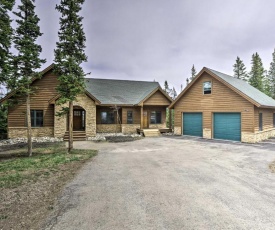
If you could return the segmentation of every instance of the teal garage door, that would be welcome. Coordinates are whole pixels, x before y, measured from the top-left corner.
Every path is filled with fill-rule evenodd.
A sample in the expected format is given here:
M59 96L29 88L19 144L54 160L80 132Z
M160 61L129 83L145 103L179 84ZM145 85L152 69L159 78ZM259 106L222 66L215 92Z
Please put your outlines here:
M217 139L221 139L237 141L241 141L241 114L239 113L214 113L214 138Z
M202 137L202 113L183 113L183 135L199 136Z

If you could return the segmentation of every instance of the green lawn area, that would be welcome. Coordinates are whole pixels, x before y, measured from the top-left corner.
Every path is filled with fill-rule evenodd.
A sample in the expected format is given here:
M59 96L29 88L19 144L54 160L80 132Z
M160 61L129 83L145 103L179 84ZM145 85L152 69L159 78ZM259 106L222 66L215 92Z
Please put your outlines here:
M39 177L45 177L54 172L55 171L59 170L59 166L66 164L70 164L70 162L79 161L84 161L96 155L98 151L92 150L74 150L68 155L64 143L55 143L53 144L49 144L49 146L34 148L32 157L25 156L27 150L24 148L14 151L17 157L12 158L7 160L2 160L0 163L0 188L7 188L17 186L21 184L25 180L30 180L35 181Z

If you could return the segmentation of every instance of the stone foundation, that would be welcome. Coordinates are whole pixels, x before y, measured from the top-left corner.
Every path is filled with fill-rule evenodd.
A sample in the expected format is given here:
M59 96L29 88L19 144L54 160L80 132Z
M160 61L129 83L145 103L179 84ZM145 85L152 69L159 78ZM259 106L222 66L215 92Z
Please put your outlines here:
M242 142L253 143L259 142L270 138L275 136L275 129L268 129L270 130L266 130L255 133L242 132Z
M97 124L96 127L96 132L99 133L112 133L121 132L121 125L117 124Z
M211 129L205 128L203 130L203 138L207 139L211 139L212 138L212 134Z
M152 129L160 129L167 128L166 125L166 123L161 123L163 124L149 124L149 128Z
M137 129L140 129L140 124L122 124L122 133L125 134L132 134L137 133Z
M32 128L32 137L54 137L54 127L38 127L36 128ZM19 138L17 137L23 138L27 138L27 128L25 127L11 127L9 128L8 129L8 138Z
M176 127L175 125L174 130L174 134L177 135L182 135L182 132L181 127Z

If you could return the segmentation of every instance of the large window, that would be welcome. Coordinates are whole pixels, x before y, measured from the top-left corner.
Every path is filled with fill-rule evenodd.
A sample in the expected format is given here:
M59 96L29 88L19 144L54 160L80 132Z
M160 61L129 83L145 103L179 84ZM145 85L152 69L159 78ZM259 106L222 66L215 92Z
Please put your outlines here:
M31 110L31 126L34 127L43 127L43 110Z
M127 124L133 124L133 111L127 111Z
M152 124L161 124L161 111L151 111L150 122Z
M262 113L259 113L259 131L262 131L263 129L263 118Z
M203 93L206 94L211 94L212 88L212 86L211 81L206 81L208 82L204 82L203 85Z
M109 111L107 112L101 112L101 123L104 124L112 124L116 123L113 121L115 121L114 116L114 112Z

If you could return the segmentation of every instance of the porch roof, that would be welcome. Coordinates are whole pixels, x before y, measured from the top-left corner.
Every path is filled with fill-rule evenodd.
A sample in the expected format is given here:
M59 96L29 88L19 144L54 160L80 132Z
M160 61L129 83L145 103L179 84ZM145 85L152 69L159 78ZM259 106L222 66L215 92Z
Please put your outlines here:
M158 82L135 81L125 80L102 79L86 78L85 81L86 86L86 90L101 102L101 105L110 105L114 104L125 105L137 105L142 101L156 89L161 88Z

